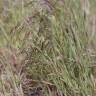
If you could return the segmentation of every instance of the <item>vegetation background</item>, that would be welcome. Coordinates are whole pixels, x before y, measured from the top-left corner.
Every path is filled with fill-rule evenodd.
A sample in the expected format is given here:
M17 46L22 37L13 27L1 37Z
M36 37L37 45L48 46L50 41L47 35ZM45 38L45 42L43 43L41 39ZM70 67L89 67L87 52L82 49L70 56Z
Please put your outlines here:
M96 96L96 42L95 44L96 38L96 0L0 0L0 96Z

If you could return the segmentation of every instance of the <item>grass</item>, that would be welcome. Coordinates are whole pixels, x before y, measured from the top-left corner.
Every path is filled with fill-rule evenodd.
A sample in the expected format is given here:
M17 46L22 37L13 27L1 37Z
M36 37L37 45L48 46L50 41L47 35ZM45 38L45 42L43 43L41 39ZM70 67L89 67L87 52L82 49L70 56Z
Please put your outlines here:
M95 25L95 5L95 0L90 1L86 0L48 0L28 0L30 1L23 0L19 1L17 0L13 1L13 0L8 1L8 9L5 5L4 0L0 0L0 6L1 4L0 11L0 96L31 96L36 91L39 96L59 96L57 95L64 96L96 96L96 68L95 61L96 55L95 50L96 52L95 45L96 47L95 41L96 37L95 30L96 32ZM42 88L43 94L44 95L40 95L42 92L38 88Z

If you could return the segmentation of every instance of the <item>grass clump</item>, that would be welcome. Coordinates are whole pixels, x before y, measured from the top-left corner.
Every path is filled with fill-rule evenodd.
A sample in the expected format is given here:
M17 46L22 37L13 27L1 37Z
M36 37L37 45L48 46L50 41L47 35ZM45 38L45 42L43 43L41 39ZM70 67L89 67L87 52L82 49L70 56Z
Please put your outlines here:
M4 17L3 14L5 6L3 5L0 9L1 14L0 17L0 44L1 47L0 52L0 71L1 69L0 76L0 88L2 96L13 96L14 93L17 96L32 96L29 94L38 94L38 96L59 96L57 95L64 96L96 96L96 75L95 67L96 69L95 62L95 26L95 8L94 4L95 0L91 1L85 0L86 1L80 0L44 0L28 1L24 0L18 1L17 2L13 1L8 2L9 5L7 9L8 11L8 15ZM33 90L35 87L35 91Z

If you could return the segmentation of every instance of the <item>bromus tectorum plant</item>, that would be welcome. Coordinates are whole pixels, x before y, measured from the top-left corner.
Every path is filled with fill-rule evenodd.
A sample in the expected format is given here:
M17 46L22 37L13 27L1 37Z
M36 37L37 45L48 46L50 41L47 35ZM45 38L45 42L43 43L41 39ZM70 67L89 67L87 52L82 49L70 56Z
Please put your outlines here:
M96 36L96 27L95 29L96 23L95 16L96 14L95 9L96 11L95 5L96 1L94 0L38 0L0 0L0 96L96 96L96 66L95 62L96 56L96 46L95 42Z

